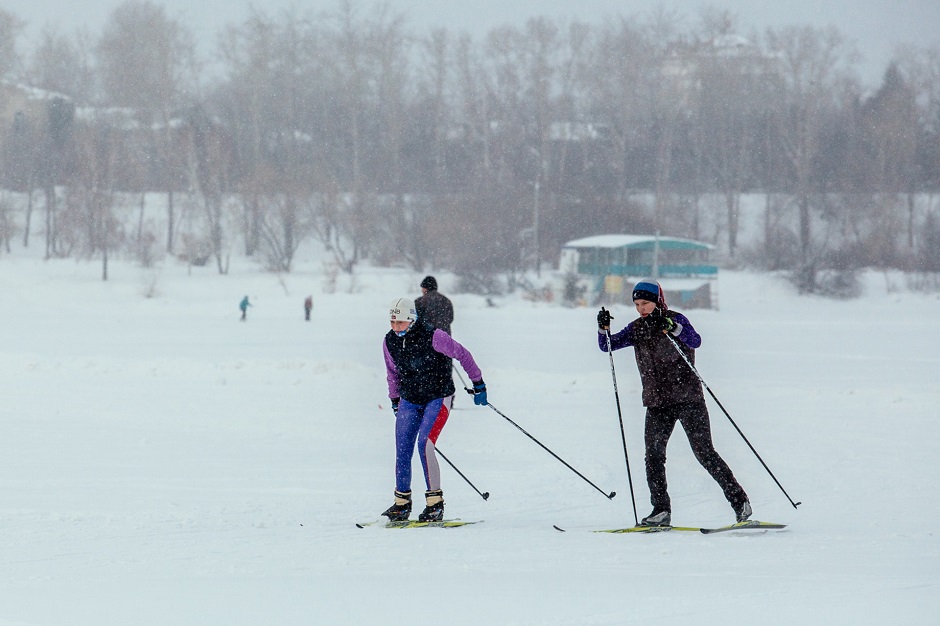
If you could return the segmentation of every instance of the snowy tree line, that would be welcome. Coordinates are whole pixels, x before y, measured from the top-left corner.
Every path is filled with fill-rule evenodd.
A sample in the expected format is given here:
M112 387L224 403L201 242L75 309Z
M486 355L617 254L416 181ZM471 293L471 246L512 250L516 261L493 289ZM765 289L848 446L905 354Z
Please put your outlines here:
M0 8L0 114L5 100L27 103L1 119L0 188L27 196L26 211L12 213L0 196L0 232L6 243L20 234L25 245L37 220L46 232L46 256L101 255L107 273L107 254L132 241L141 257L152 257L156 242L172 253L214 262L221 273L234 241L278 271L289 271L296 248L307 238L319 238L348 273L362 260L447 268L469 277L521 272L554 257L563 241L600 232L656 232L720 243L728 262L791 271L801 289L816 291L821 273L871 267L940 272L940 214L932 206L940 185L940 49L899 49L878 87L868 88L857 79L857 53L836 30L794 25L741 36L734 15L706 10L693 23L664 12L591 24L537 18L492 30L479 41L460 31L415 32L391 4L369 5L342 0L328 13L253 11L249 18L221 30L211 59L201 59L188 26L148 0L129 0L112 11L101 33L46 31L30 52L20 53L20 20ZM165 232L150 232L142 221L132 231L119 216L127 194L166 194ZM740 198L756 192L765 196L764 234L757 251L738 245ZM199 215L199 228L183 231L179 223L184 211Z

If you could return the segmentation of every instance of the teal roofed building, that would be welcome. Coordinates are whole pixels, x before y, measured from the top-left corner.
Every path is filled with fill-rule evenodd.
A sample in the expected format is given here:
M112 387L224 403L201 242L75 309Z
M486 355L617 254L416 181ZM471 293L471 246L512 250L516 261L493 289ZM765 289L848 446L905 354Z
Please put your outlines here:
M660 281L667 295L667 302L686 308L716 308L718 268L709 258L714 246L707 243L681 238L650 235L608 234L588 237L567 242L562 249L559 269L564 275L573 273L586 278L590 283L596 303L628 302L633 282L652 277Z

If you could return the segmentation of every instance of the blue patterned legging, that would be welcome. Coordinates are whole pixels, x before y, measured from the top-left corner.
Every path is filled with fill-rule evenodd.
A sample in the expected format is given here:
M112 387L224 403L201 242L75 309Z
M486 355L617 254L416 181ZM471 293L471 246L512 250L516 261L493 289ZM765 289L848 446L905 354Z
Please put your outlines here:
M412 459L416 444L423 468L427 490L440 490L440 472L434 449L434 445L448 418L453 396L431 400L426 404L417 404L401 399L396 420L396 489L401 492L411 491L412 469Z

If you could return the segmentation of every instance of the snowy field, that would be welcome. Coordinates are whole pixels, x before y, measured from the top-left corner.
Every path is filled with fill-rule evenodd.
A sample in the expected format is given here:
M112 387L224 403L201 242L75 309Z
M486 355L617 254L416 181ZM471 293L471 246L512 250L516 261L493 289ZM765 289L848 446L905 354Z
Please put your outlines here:
M462 396L439 442L444 453L490 498L486 502L442 462L448 516L486 523L458 529L391 530L355 527L353 522L373 520L390 504L393 485L393 417L386 395L381 348L390 300L399 295L417 296L421 273L363 268L353 285L341 276L336 294L326 294L320 259L302 258L295 273L279 277L236 259L229 276L167 260L157 272L112 262L110 282L101 282L99 262L43 261L18 253L0 257L2 413L0 446L0 625L359 624L407 623L533 625L693 624L936 624L940 613L940 332L940 297L907 292L902 278L869 274L864 298L845 302L797 296L780 280L752 273L722 272L719 311L687 311L705 341L697 354L699 370L792 497L804 503L795 511L714 403L709 400L716 446L751 497L757 519L787 523L787 530L763 533L611 535L588 531L634 524L608 358L596 348L595 311L502 298L493 309L477 296L455 295L455 336L473 352L484 373L493 404L616 498L607 500L494 412ZM714 526L734 521L718 487L695 461L681 430L676 430L667 465L676 524ZM627 349L615 355L639 516L649 512L643 465L639 379ZM302 299L314 295L313 322L303 322ZM254 304L241 324L237 304L246 293ZM631 319L631 309L614 307L616 329ZM452 296L452 279L440 274L442 292Z

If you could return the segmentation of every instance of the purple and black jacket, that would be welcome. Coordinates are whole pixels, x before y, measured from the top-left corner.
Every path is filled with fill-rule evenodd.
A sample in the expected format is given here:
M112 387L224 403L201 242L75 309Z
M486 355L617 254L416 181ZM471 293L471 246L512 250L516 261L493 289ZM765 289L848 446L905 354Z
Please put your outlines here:
M618 333L611 335L611 348L615 350L633 346L643 388L642 398L644 406L656 408L694 401L705 401L700 381L663 332L650 333L642 317L633 321ZM678 325L673 334L683 352L694 366L694 350L701 345L701 337L683 314L666 309L662 314L672 319ZM606 334L602 332L598 334L598 345L602 351L607 352Z
M482 380L482 375L470 352L446 333L419 319L405 335L400 337L391 330L385 337L383 347L390 398L400 397L414 404L425 404L433 400L455 394L453 379L451 359L457 359L472 381Z

